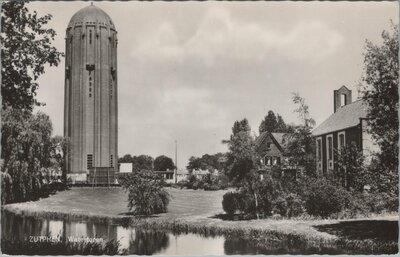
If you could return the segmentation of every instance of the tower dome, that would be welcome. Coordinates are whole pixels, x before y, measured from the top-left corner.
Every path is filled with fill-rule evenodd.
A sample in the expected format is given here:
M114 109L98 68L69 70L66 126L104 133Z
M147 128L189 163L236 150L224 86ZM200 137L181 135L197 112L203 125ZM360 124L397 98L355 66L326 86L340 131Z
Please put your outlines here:
M77 25L85 25L94 24L98 23L100 25L107 26L111 29L115 30L115 27L109 15L101 9L96 6L92 5L83 8L74 14L71 19L68 25L68 28L70 28Z

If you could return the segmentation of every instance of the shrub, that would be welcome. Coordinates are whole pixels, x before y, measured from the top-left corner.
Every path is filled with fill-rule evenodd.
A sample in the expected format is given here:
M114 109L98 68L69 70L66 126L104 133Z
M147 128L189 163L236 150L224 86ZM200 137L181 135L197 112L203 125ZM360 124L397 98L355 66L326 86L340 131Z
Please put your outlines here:
M280 214L282 216L286 216L287 211L288 207L286 199L282 197L277 197L279 198L275 199L273 203L274 207L273 209L274 213Z
M228 176L227 176L224 174L219 174L218 177L218 187L221 189L226 189L229 185L229 180Z
M339 212L344 209L346 203L349 197L349 193L344 189L339 186L332 183L324 179L316 179L309 185L308 190L304 193L305 203L305 207L308 213L312 215L319 216L325 218L331 215Z
M11 176L7 173L5 172L1 172L1 178L0 176L1 182L1 203L2 205L12 200L12 180Z
M223 195L223 199L222 203L223 209L228 215L232 215L239 211L243 208L240 203L241 199L243 196L238 192L227 192L227 193Z
M163 188L164 183L164 179L160 176L156 174L151 171L142 171L138 172L133 172L126 176L122 177L121 184L124 189L128 192L128 207L130 211L134 214L141 215L148 215L165 212L167 211L167 205L169 204L170 196L168 192Z
M304 203L300 197L296 194L291 193L286 197L287 209L287 215L289 218L298 216L304 213Z
M397 211L398 209L398 196L392 196L388 194L384 193L369 193L365 194L365 202L366 204L369 208L370 212L376 213L380 213L386 210L387 211Z

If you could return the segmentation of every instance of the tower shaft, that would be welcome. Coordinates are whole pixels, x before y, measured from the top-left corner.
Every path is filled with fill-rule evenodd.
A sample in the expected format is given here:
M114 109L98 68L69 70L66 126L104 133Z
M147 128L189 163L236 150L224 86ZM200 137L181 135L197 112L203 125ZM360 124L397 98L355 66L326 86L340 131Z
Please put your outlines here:
M67 172L73 181L85 181L90 170L96 168L105 168L112 172L117 171L117 83L117 33L111 21L107 22L108 16L97 7L89 6L78 12L71 20L66 32L66 60L64 126L64 136L70 138L70 149L67 161Z

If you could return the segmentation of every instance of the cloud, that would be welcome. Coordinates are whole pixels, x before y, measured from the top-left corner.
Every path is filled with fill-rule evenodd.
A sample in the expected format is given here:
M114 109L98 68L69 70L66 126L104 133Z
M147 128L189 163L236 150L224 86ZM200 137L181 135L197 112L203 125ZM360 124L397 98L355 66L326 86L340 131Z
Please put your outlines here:
M344 41L344 37L321 21L311 20L305 20L294 23L285 31L279 30L268 25L237 20L232 19L228 9L218 8L209 8L200 22L196 31L192 36L184 40L179 40L177 32L171 23L164 22L148 36L141 39L137 46L132 47L131 56L138 59L156 58L160 59L171 58L178 62L185 58L195 58L203 60L207 65L213 65L221 56L239 60L248 59L267 59L271 54L299 61L321 61L333 54L341 47Z

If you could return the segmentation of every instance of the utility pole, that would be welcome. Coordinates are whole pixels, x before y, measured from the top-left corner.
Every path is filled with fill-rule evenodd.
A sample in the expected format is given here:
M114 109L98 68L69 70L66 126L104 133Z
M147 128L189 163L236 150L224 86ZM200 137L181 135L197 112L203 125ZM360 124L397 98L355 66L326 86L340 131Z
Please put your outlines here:
M177 172L178 168L177 159L177 140L175 140L175 167L176 165L175 172L175 185L177 182Z

